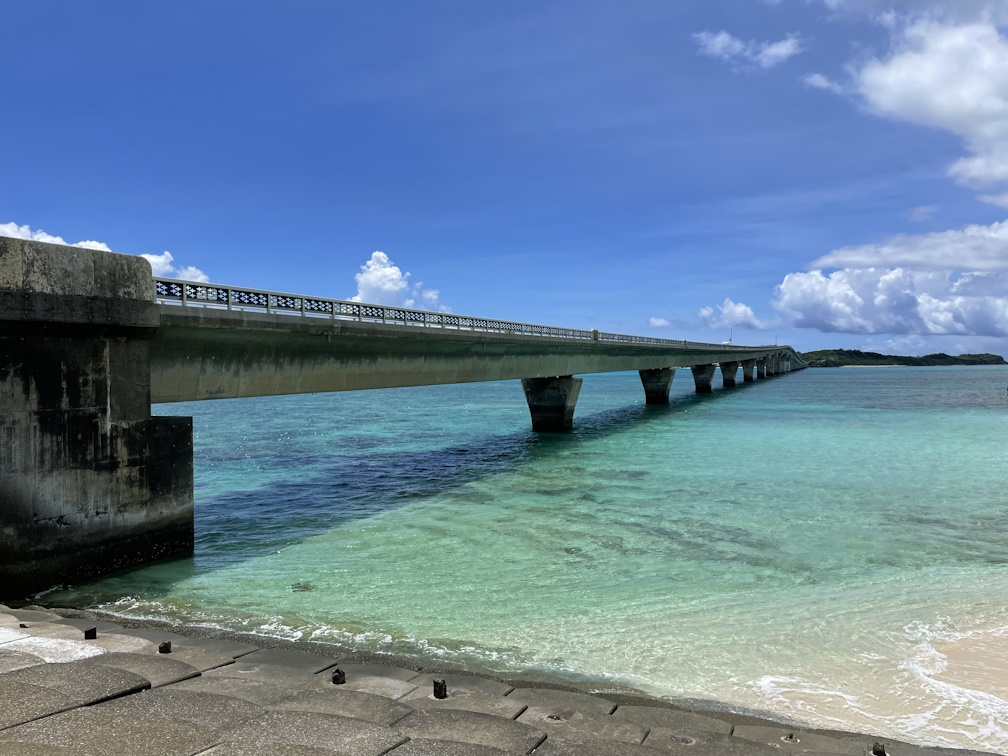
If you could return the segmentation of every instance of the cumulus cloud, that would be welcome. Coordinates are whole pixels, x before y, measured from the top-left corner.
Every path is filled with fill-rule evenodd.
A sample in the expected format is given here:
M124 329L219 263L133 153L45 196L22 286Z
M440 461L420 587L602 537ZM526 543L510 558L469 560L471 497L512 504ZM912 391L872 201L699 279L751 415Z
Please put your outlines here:
M769 69L804 51L799 36L789 33L784 39L774 42L744 41L722 30L716 33L705 31L693 35L701 54L728 62L737 63Z
M0 236L5 236L23 239L103 251L112 251L106 243L92 240L86 240L70 245L65 241L63 237L50 234L41 229L33 230L27 225L18 225L12 222L0 225ZM201 270L193 266L175 267L172 255L166 251L160 255L143 254L139 255L147 260L151 264L153 275L157 277L172 277L190 281L209 282L208 276Z
M866 14L882 23L891 22L894 16L924 16L937 17L955 21L989 19L999 23L1008 22L1008 8L1002 0L822 0L823 5L834 12L851 12L861 14Z
M949 165L948 174L961 183L976 187L1008 182L1008 40L993 22L954 23L923 19L909 24L895 35L892 53L884 59L873 58L862 64L856 73L858 93L870 109L879 115L951 132L961 137L969 154Z
M707 306L698 311L698 316L703 323L709 327L716 328L729 328L733 326L745 326L757 329L765 329L765 324L757 318L751 307L742 303L737 303L727 297L722 304L715 307Z
M177 267L174 263L174 258L170 252L164 251L161 255L145 254L139 255L150 263L154 277L173 278L198 282L209 282L208 276L199 268L192 266Z
M774 306L800 327L813 328L821 331L871 334L1008 336L1008 273L1000 272L978 280L970 274L957 275L941 271L914 271L900 268L839 269L826 274L819 270L789 274L777 288Z
M90 240L81 241L71 245L66 242L62 237L49 234L41 229L33 230L27 225L20 225L11 222L0 225L0 236L4 236L49 243L86 248L105 251L111 251L107 245L101 242Z
M987 225L970 225L960 230L911 235L898 235L880 243L846 247L835 250L814 261L809 268L833 268L906 267L913 269L975 271L1008 270L1008 220Z
M977 225L937 233L895 236L883 242L837 249L813 262L810 271L788 274L775 291L774 307L799 327L815 328L823 331L871 334L995 336L1008 335L1008 221L985 226Z
M652 328L667 327L672 325L671 321L663 317L655 317L653 316L648 319L648 326Z
M375 251L355 276L358 290L352 301L376 304L451 312L449 308L439 302L439 290L425 287L420 281L411 285L409 272L404 273L383 251Z

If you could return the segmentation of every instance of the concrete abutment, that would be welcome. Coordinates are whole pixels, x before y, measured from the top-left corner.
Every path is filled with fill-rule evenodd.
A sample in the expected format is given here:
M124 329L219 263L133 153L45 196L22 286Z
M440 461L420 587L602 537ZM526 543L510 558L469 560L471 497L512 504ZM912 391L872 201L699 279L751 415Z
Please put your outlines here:
M150 265L142 258L0 237L0 576L0 598L18 598L63 582L76 582L163 557L193 552L193 467L191 418L150 416L150 345L160 317L153 301Z

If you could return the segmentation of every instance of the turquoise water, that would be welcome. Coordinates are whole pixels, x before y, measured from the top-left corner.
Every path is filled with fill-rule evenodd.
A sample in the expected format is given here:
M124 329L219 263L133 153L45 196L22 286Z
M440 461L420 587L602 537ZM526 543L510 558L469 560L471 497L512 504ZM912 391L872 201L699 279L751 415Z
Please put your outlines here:
M194 416L196 548L193 558L143 568L46 598L53 603L95 606L123 615L204 623L289 638L331 639L366 649L474 662L498 671L536 670L579 680L627 684L657 695L699 698L766 710L821 726L858 728L929 744L967 745L1008 753L1008 701L986 688L942 682L942 644L1003 638L1008 671L1008 496L1005 492L1008 368L813 369L697 398L688 371L678 371L669 407L646 407L637 374L586 375L571 435L535 436L518 382L164 405L156 411Z

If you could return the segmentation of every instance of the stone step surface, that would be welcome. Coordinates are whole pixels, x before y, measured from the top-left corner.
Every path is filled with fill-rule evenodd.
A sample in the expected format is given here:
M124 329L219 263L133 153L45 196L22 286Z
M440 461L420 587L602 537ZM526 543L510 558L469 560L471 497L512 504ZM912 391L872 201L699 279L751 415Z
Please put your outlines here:
M410 738L452 741L495 748L510 754L529 754L546 739L546 733L522 723L500 717L461 710L416 710L395 725L396 729Z
M604 696L547 687L520 687L479 675L361 662L284 646L263 648L231 638L197 638L156 628L135 630L93 620L64 621L58 614L33 609L12 610L0 606L0 756L104 756L112 753L232 756L316 756L336 754L360 756L503 756L510 753L543 756L708 756L816 754L823 756L867 756L878 741L889 756L967 756L973 752L951 749L927 749L871 736L793 728L752 717L635 703L620 705ZM446 698L434 697L433 680L446 680ZM98 627L96 639L83 639L83 629ZM159 644L170 640L172 653L158 654ZM338 667L346 681L334 685L333 672Z

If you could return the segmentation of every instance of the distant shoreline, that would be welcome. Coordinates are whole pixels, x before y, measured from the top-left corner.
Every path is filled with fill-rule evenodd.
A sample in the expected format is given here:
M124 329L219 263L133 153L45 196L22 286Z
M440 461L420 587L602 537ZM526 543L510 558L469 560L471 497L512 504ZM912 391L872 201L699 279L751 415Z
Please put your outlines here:
M801 353L802 358L808 363L809 367L931 367L993 365L1004 365L1008 364L1003 356L988 353L978 354L962 354L954 356L943 353L931 354L918 357L885 354L856 350L835 349L831 350L820 350Z

